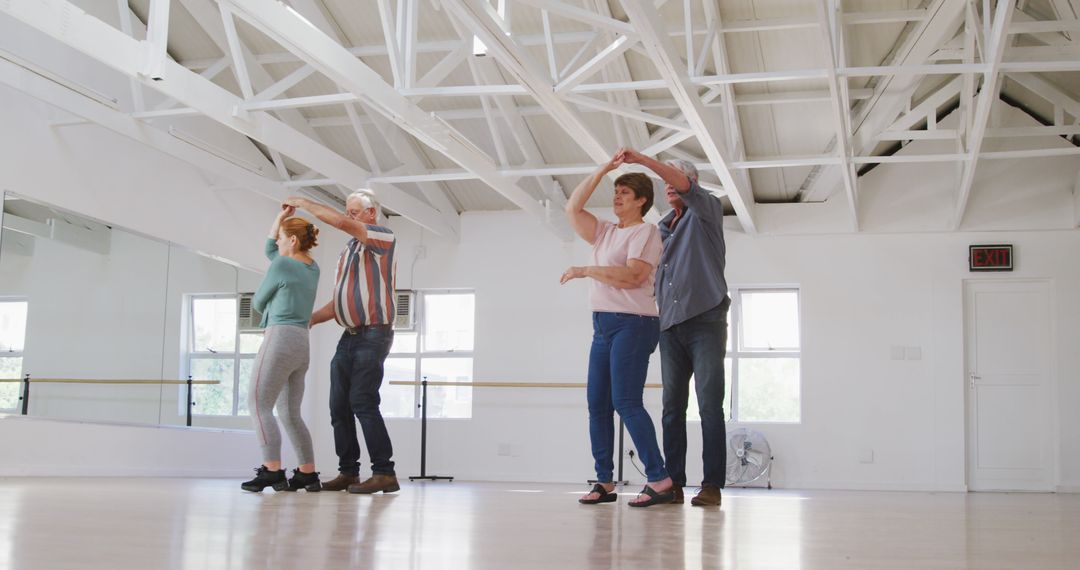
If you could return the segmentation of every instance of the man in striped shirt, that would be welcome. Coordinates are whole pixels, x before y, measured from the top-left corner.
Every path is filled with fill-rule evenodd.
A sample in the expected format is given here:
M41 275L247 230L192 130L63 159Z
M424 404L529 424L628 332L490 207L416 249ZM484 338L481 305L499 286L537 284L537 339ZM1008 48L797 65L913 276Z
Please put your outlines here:
M393 340L394 299L396 272L395 255L396 239L391 229L377 225L380 207L372 194L358 190L347 198L345 216L333 209L303 198L288 198L285 204L306 210L324 222L352 236L337 261L333 299L312 314L310 326L334 319L345 328L331 364L330 410L337 454L339 458L339 473L336 478L323 484L323 490L336 491L346 489L351 493L393 492L399 489L392 459L392 445L379 408L385 361ZM353 415L360 423L372 465L372 476L363 482L359 481L360 450Z

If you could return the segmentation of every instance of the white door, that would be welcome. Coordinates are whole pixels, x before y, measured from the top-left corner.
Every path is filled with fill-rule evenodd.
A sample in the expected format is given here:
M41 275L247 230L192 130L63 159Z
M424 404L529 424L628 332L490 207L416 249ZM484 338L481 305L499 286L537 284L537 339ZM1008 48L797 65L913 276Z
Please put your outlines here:
M985 280L965 282L968 432L968 483L971 490L1010 490L1051 491L1055 486L1056 446L1054 411L1052 403L1052 345L1053 341L1050 284L1045 281L1006 281Z

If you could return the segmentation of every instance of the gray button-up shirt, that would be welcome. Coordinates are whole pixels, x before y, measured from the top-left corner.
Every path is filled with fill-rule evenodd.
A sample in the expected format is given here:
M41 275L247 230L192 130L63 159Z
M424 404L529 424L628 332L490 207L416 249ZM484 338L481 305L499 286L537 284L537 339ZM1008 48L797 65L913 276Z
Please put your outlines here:
M676 213L674 209L659 222L659 229L663 243L663 251L655 277L655 293L660 315L660 329L664 330L701 314L721 304L727 296L728 288L724 275L726 249L723 232L723 208L720 198L702 189L695 181L687 193L679 193L687 209L672 229L671 223Z

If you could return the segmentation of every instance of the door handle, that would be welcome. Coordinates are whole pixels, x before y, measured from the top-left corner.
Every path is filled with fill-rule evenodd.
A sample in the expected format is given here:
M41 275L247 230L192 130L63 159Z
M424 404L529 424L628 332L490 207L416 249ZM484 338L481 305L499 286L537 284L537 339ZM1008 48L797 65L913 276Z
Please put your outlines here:
M974 373L972 373L968 376L970 376L970 386L973 390L976 386L976 380L980 380L981 378L982 377Z

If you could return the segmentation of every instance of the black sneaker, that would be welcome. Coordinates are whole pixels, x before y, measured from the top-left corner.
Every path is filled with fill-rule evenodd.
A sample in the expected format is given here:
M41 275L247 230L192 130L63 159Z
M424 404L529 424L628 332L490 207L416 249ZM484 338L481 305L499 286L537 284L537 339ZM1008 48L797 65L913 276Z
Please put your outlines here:
M296 491L303 489L309 492L318 492L322 489L319 477L319 472L305 473L294 468L292 477L288 481L288 491Z
M243 490L254 492L262 492L265 487L272 486L275 491L282 491L288 489L289 484L286 479L284 470L272 471L268 470L265 466L260 466L255 469L256 477L251 480L240 484Z

